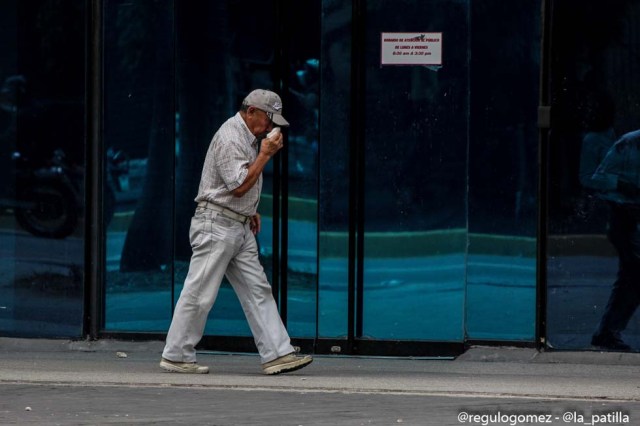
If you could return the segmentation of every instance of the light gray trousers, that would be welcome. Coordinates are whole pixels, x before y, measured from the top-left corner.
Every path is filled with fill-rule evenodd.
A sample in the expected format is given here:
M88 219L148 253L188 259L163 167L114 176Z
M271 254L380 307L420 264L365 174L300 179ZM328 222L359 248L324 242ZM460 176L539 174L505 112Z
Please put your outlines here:
M223 278L225 274L237 295L252 332L262 363L271 361L281 356L294 352L289 336L281 320L271 289L259 260L256 240L248 224L242 224L203 207L198 207L191 221L190 236L192 255L188 273L173 315L162 357L177 362L196 362L195 347L203 335L208 315L215 301Z

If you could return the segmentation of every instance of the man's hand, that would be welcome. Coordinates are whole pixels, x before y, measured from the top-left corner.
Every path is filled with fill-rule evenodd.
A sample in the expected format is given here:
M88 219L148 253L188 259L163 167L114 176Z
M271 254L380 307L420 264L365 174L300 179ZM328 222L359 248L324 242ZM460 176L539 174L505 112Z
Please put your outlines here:
M258 179L264 168L273 155L274 155L283 147L283 138L282 133L279 133L271 138L264 138L261 143L260 150L255 161L249 165L248 172L243 183L231 192L236 197L242 197L251 189Z
M265 155L271 157L277 153L283 146L283 136L281 131L274 136L270 138L264 138L261 143L260 152Z
M250 228L254 235L255 235L260 232L261 226L261 218L260 216L257 212L255 215L250 218Z

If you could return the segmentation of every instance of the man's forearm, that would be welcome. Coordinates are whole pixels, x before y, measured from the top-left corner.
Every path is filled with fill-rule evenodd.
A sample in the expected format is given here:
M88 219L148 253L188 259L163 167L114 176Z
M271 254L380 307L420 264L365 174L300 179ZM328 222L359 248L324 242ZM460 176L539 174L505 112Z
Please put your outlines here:
M260 176L271 157L261 152L260 152L256 159L253 163L249 165L248 172L242 184L231 192L236 197L241 197L245 195L255 184Z

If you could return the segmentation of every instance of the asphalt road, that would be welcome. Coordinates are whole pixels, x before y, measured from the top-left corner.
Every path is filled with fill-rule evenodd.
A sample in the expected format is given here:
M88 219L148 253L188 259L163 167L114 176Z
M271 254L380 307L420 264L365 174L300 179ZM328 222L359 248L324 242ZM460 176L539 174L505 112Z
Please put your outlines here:
M0 420L2 424L83 425L121 424L154 425L306 425L436 425L441 426L493 424L533 425L542 424L561 425L594 424L591 416L617 416L621 421L627 416L631 425L640 418L640 403L581 400L570 400L401 394L327 391L205 389L189 387L88 386L41 384L0 384L0 391L3 396L0 406ZM612 421L603 424L626 424ZM568 416L575 420L567 423Z

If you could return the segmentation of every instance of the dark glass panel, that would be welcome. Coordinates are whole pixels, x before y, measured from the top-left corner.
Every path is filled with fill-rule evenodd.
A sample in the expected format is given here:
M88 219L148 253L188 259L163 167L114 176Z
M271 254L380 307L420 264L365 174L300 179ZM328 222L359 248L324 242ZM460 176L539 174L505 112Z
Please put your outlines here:
M609 330L636 350L640 347L640 318L634 314L638 304L638 220L633 212L635 207L626 201L611 203L603 201L603 197L620 194L614 186L611 191L592 186L591 178L612 144L621 136L640 127L637 111L640 105L640 85L637 77L640 64L637 48L640 43L638 22L640 18L640 3L636 0L619 0L605 4L595 1L552 1L553 23L551 30L551 86L552 126L549 135L549 225L547 269L547 336L549 346L564 349L583 349L591 347L591 339L604 315L615 282L625 288L621 298L613 298L608 316L617 324ZM636 174L640 168L636 161L629 159L628 165ZM637 191L637 182L629 182L631 192ZM618 203L626 213L620 216L620 208L610 208ZM611 179L622 177L617 171L612 171ZM606 238L609 229L613 239ZM619 261L625 266L618 271ZM620 249L620 260L615 249Z
M533 340L535 331L536 283L536 256L538 153L537 103L539 98L540 0L513 2L481 0L471 2L472 9L470 105L469 180L469 252L467 262L466 330L469 339Z
M363 332L366 337L390 339L462 340L463 322L467 214L466 210L469 74L468 33L469 29L468 2L428 1L367 2L365 121L365 237ZM441 66L381 66L380 48L381 34L388 32L441 32L443 58Z
M179 295L187 272L191 251L188 240L188 231L206 152L213 135L222 124L239 110L243 98L253 89L262 88L281 92L274 86L276 49L275 44L276 31L274 3L267 1L236 2L232 1L198 2L181 1L176 3L176 68L178 129L176 139L176 245L174 302ZM243 312L234 291L225 278L219 292L205 329L206 335L247 336L251 334ZM271 282L273 254L273 175L274 165L272 160L265 170L262 196L258 210L262 217L262 230L257 236L262 264ZM285 118L291 109L283 97Z
M62 337L77 337L82 335L84 248L85 82L86 62L85 1L34 0L30 1L5 1L0 3L0 196L0 334L24 336Z
M348 249L347 240L349 225L349 139L351 115L350 105L351 73L351 3L326 0L322 4L320 75L319 130L319 190L318 201L319 207L318 230L319 247L318 280L319 291L318 302L318 337L343 337L347 335L348 313Z
M104 2L104 112L105 184L104 188L106 240L106 303L105 328L109 330L163 331L168 328L171 315L171 293L173 273L173 207L175 132L173 38L173 2L108 0ZM119 162L115 154L123 158Z
M294 2L284 11L287 49L288 53L285 82L289 88L283 99L287 118L291 124L287 141L287 186L289 194L287 199L288 211L287 296L287 325L290 335L296 337L316 337L318 266L318 170L320 83L320 31L321 11L320 0L302 2Z

